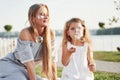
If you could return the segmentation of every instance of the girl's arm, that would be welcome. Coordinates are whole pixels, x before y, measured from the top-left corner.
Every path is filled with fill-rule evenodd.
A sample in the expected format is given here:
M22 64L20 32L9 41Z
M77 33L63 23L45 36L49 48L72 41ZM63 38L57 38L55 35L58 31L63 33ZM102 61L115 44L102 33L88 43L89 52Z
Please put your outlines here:
M63 43L65 44L62 44L62 63L65 67L66 66L69 64L70 58L72 54L72 53L76 51L76 49L72 47L69 49L67 47L67 43Z
M93 52L91 47L89 45L88 47L88 53L87 53L88 65L90 71L95 71L96 69L95 63L93 57Z
M30 62L26 62L25 65L26 66L29 79L30 80L36 80L36 74L35 69L35 65L34 61L28 61Z

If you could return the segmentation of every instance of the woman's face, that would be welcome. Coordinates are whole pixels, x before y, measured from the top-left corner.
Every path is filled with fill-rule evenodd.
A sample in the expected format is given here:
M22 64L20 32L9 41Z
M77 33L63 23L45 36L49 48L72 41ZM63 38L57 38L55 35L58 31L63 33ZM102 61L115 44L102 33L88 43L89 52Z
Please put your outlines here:
M36 17L34 19L36 20L34 20L36 25L46 27L48 26L49 19L48 12L46 7L42 6L41 9L40 7L36 14Z
M81 24L81 23L74 22L72 23L71 23L67 33L72 39L81 39L79 38L83 37L83 32L84 28Z

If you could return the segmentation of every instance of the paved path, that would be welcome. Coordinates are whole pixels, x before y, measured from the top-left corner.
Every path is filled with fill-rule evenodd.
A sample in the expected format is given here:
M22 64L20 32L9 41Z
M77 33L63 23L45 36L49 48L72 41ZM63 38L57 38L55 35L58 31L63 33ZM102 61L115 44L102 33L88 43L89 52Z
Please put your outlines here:
M95 60L96 66L96 70L99 71L112 72L116 73L120 73L120 62L113 62L103 61Z
M95 60L96 66L96 70L99 71L111 72L116 73L120 73L120 62L113 62L103 61ZM59 66L57 67L62 67L62 64L60 62L59 60L57 65Z

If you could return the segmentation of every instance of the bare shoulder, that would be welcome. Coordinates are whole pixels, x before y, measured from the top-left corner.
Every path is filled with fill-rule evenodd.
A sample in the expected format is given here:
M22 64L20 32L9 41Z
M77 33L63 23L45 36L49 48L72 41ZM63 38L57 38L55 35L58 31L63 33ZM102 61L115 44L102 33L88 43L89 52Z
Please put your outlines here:
M92 45L88 44L87 43L88 47L88 51L91 51L89 52L94 51L92 49Z
M19 38L22 40L30 40L31 38L31 36L28 28L25 28L21 30Z
M55 34L54 30L50 29L50 31L51 39L54 40L55 38Z

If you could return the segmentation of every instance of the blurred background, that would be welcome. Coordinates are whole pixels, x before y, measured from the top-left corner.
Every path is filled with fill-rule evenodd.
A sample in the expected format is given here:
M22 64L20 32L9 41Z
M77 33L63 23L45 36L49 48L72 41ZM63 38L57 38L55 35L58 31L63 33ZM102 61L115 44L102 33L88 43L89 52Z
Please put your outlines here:
M50 12L50 27L55 30L56 36L56 46L59 58L58 63L58 65L61 65L61 61L60 63L61 57L61 44L63 31L64 25L66 21L73 17L78 17L84 20L87 27L88 28L91 35L91 38L93 42L93 50L95 53L95 59L98 60L100 59L98 58L102 58L102 60L105 61L103 58L109 57L107 56L112 53L111 57L112 56L113 58L114 56L120 57L120 0L0 0L0 58L4 57L7 54L13 51L16 45L16 40L19 35L19 32L24 28L28 26L29 26L28 19L28 10L31 5L37 3L43 3L48 5ZM110 57L110 59L106 61L118 62L120 62L120 58L117 58L117 60L115 60L116 57L111 60L112 58ZM101 79L102 80L120 80L120 77L117 78L119 79ZM99 53L102 54L102 57L98 56L96 57ZM119 70L117 70L120 74L120 67L119 65ZM100 80L100 79L96 79L96 80ZM108 55L106 56L105 56L106 54Z

